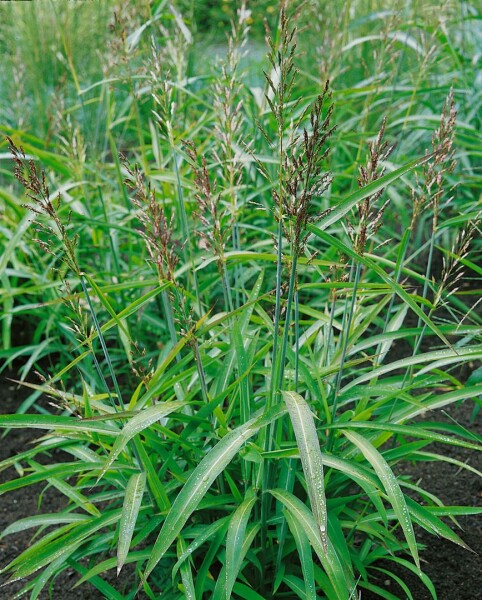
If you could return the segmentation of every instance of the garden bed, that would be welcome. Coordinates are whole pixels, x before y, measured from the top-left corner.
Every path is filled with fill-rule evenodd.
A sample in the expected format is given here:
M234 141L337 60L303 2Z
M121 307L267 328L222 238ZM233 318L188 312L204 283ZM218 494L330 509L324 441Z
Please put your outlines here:
M37 514L58 512L66 506L66 499L54 487L46 487L43 483L8 492L2 496L0 506L0 530L2 531L17 520ZM75 599L90 600L99 600L99 591L88 582L75 589L71 589L80 577L73 568L67 568L60 573L53 583L53 589L49 596L48 588L41 593L40 600L49 598L71 600ZM0 461L21 452L42 435L42 431L30 429L13 429L1 440ZM33 528L0 539L0 568L2 568L29 546L35 532ZM14 414L27 394L25 389L2 377L0 381L0 414ZM132 585L133 572L128 564L118 579L112 569L104 579L121 592L125 586ZM26 581L17 581L0 590L0 597L6 600L11 598L24 587ZM9 481L16 476L11 468L0 472L0 484ZM52 454L52 461L61 462L63 452L54 450ZM48 458L44 455L37 455L36 461L48 464ZM135 597L142 600L148 597L142 592ZM0 584L9 578L0 576ZM52 406L48 404L47 409L52 410ZM14 373L9 373L10 377L14 378ZM49 401L43 400L44 404Z
M443 539L439 539L418 528L417 540L426 546L421 555L424 572L431 578L438 593L439 600L476 600L482 598L482 560L482 520L479 515L461 517L458 521L463 530L457 530L460 536L475 553L471 553ZM482 480L476 475L466 470L459 471L452 465L438 461L404 465L399 471L400 475L409 476L414 480L422 479L423 487L440 498L447 505L482 506ZM44 486L38 485L30 488L18 490L5 494L2 498L0 512L0 526L2 530L16 520L43 512L55 512L65 506L65 499L51 487L43 495L40 509L37 502ZM98 600L99 594L95 588L87 583L78 589L70 589L78 578L73 569L67 569L55 580L52 598ZM0 456L0 461L25 449L30 442L39 436L39 430L16 429L10 431L2 441ZM32 529L0 540L0 561L2 566L14 558L29 545L32 538ZM14 413L25 396L25 390L4 379L0 386L0 409L2 413ZM482 416L480 412L475 422L471 424L473 405L470 401L449 409L448 416L438 415L439 420L455 419L458 423L470 429L480 429ZM438 449L434 444L431 449L461 461L466 461L470 455L470 466L482 471L482 455L452 446L442 446ZM418 577L406 569L401 568L397 573L409 586L416 600L430 600L430 594ZM378 584L403 599L402 592L396 583L386 577L380 577ZM129 578L129 572L123 573L119 581L111 570L108 582L120 591ZM9 598L23 586L23 582L16 582L6 588ZM11 479L12 471L2 471L0 475L0 484ZM380 596L362 591L362 600L374 600ZM40 598L49 598L46 592ZM390 569L394 572L394 566L391 562ZM146 598L142 593L137 598Z

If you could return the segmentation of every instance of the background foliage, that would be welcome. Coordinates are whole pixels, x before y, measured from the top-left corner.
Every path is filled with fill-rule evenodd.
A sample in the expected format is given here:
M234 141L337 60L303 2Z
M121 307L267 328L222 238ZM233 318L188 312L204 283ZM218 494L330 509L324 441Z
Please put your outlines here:
M238 4L234 2L39 2L1 4L0 131L1 281L3 370L21 358L20 376L33 391L15 415L2 416L0 426L40 428L45 433L32 448L0 464L13 474L0 493L43 481L67 497L62 515L38 515L12 525L3 535L38 527L36 542L3 570L13 579L25 579L24 592L36 599L46 584L69 565L108 598L133 598L139 586L148 597L227 598L355 598L362 589L394 598L375 582L380 558L418 573L434 598L437 592L421 570L414 524L464 547L464 542L442 519L478 511L474 508L448 507L397 470L402 461L446 460L428 447L434 440L480 451L480 436L454 423L420 420L420 415L465 400L474 400L474 416L481 398L480 238L481 148L480 14L474 2L446 1L442 3L368 0ZM117 587L101 575L130 563L136 566ZM62 448L66 460L42 466L35 457ZM58 411L38 401L42 393L54 397Z

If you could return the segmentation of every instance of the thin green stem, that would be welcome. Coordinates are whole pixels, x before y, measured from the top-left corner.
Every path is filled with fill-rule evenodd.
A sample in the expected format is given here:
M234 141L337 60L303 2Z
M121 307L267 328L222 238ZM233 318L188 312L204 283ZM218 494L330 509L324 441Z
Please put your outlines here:
M435 206L434 211L432 235L430 241L429 250L422 294L422 299L427 299L429 287L429 280L431 275L437 228L438 213L437 206ZM415 356L418 352L427 328L426 322L424 323L421 331L416 338L413 349L412 356ZM412 365L406 371L403 382L404 387L408 381L409 386L413 378L414 366ZM417 329L423 325L420 316L417 321ZM421 308L422 312L425 312L425 308L422 303Z
M338 396L342 379L350 335L350 331L353 318L359 281L361 270L361 263L358 262L355 269L355 274L350 305L347 316L346 321L344 317L344 325L342 331L343 338L340 361L340 365L336 375L332 395L331 423L335 422L338 403ZM333 434L333 430L330 430L327 442L327 450L329 453L332 449L334 440Z
M122 396L117 380L106 344L103 336L102 331L95 312L85 280L84 276L80 273L80 282L88 304L92 319L100 341L104 356L108 366L109 374L110 374L121 410L125 410L125 406L123 401ZM105 385L107 385L103 376L102 377Z
M266 410L269 410L272 406L278 379L277 375L279 367L278 359L279 331L280 326L281 304L282 270L282 244L283 234L282 223L280 219L278 226L278 238L277 242L278 246L277 251L276 276L275 307L274 320L273 348L272 355L272 365L270 381Z

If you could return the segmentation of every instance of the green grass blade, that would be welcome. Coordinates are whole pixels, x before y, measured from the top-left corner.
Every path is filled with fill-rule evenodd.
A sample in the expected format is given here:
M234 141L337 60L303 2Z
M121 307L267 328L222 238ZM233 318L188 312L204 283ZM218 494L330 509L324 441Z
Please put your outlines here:
M76 461L77 462L56 463L56 464L43 467L41 464L38 471L16 479L7 480L0 485L0 495L10 491L31 485L40 482L47 481L51 478L56 477L68 477L73 476L77 473L87 472L100 468L99 463L83 463Z
M384 333L387 334L387 338L382 342L379 345L376 352L377 356L377 364L382 364L395 339L389 335L392 332L400 330L408 310L408 305L404 304L397 308L395 314L384 329Z
M429 508L420 505L412 499L407 498L407 505L410 512L413 516L427 531L444 538L458 545L467 550L474 552L450 527L435 515L430 512Z
M172 578L174 578L179 568L186 559L192 555L194 551L198 548L211 537L219 531L223 529L227 530L230 517L226 516L216 521L212 524L205 527L204 531L198 534L193 541L183 552L178 558L178 559L172 570Z
M196 596L193 577L191 566L188 560L183 562L180 568L182 582L185 600L196 600ZM186 544L182 537L178 537L177 552L178 556L182 555L186 549Z
M90 517L79 513L68 513L64 514L60 513L52 513L48 514L36 515L18 520L7 527L0 533L0 539L7 535L17 533L33 527L56 525L63 523L72 523L82 521L86 521Z
M112 557L98 563L90 569L86 571L84 575L72 586L72 590L76 588L86 581L95 576L117 567L117 557ZM129 553L125 560L125 564L129 564L129 563L148 560L151 551L147 549Z
M478 451L482 451L482 444L477 444L460 439L453 436L438 433L430 430L427 425L420 426L416 425L404 425L392 424L388 425L384 423L366 422L350 421L352 422L342 422L335 424L326 426L327 428L344 429L348 428L353 429L371 429L392 434L399 434L406 435L461 447ZM443 429L447 429L448 425L443 425L437 422L437 427ZM455 433L461 434L464 430L459 430ZM467 392L465 389L465 394L461 396L466 398ZM477 440L476 434L470 436ZM435 425L431 424L432 428Z
M430 533L442 537L467 550L474 552L445 522L440 519L437 515L446 516L472 514L479 514L480 510L461 507L442 507L422 506L407 496L406 502L408 509L414 521ZM361 518L360 523L367 523L380 520L380 515L376 513ZM389 520L399 519L393 509L386 512Z
M168 496L156 469L152 463L151 458L146 450L145 446L140 438L134 438L134 444L143 470L146 473L149 490L157 505L160 511L168 510L170 503Z
M106 600L126 600L126 596L117 591L113 586L100 577L96 576L91 576L88 581L102 594L102 598ZM88 571L88 569L80 563L81 562L72 558L68 562L68 564L81 575L85 576Z
M226 578L225 597L229 600L235 582L242 563L242 548L246 533L246 529L252 510L257 498L252 489L249 489L241 505L237 508L231 518L227 534L225 568Z
M465 387L444 394L436 395L424 402L423 407L415 406L414 405L402 407L392 415L394 423L399 423L408 419L412 419L416 416L430 410L440 409L441 408L458 401L471 398L475 398L482 394L482 384ZM480 447L471 446L478 450Z
M21 240L25 233L32 223L32 218L30 213L27 213L17 225L11 237L6 245L4 246L2 255L0 258L0 273L3 273L12 255L18 247Z
M308 539L299 522L295 519L294 519L289 510L284 510L284 512L287 522L296 544L301 564L303 575L306 600L317 600L314 576L313 560L311 547Z
M437 594L434 586L432 582L429 578L425 573L421 573L417 571L413 564L407 560L399 557L391 556L390 560L403 566L418 576L430 592L433 600L437 600Z
M330 590L331 596L340 600L349 600L352 591L355 589L355 584L352 574L344 570L334 547L329 538L327 540L327 550L324 549L321 543L319 531L319 527L314 518L313 515L306 505L293 495L285 490L276 489L268 491L289 510L293 518L297 520L308 538L313 548L325 570L331 583L332 590Z
M113 425L96 421L92 421L85 419L75 419L71 417L25 414L14 414L10 415L0 415L0 428L27 428L68 431L73 432L81 431L102 433L110 435L119 435L119 430ZM106 421L113 417L105 416Z
M345 393L350 389L375 377L379 377L383 374L410 366L427 363L429 364L416 373L417 376L421 376L427 372L445 365L466 361L476 360L482 358L482 345L467 347L457 351L448 349L434 351L404 358L379 367L361 375L348 383L343 387L340 393Z
M408 544L411 553L419 570L420 564L417 545L414 533L413 526L405 499L404 495L393 472L383 457L369 441L360 435L351 431L343 430L343 434L359 449L374 469L382 483L392 506L401 526Z
M102 477L132 438L162 418L179 409L186 405L184 401L174 401L172 402L165 402L161 404L150 407L137 413L127 424L117 438L110 454L99 476L99 480Z
M239 561L240 569L247 553L260 529L260 524L254 524L249 527L242 541L242 545L237 548L239 553L236 559ZM220 572L212 598L212 600L228 600L232 597L230 592L228 595L226 586L227 582L226 564L224 564Z
M419 457L422 457L422 460L426 459L435 461L441 461L449 463L455 465L459 468L459 472L463 469L467 470L473 473L482 479L482 471L478 470L462 460L458 460L449 456L446 456L442 454L422 451L416 451L411 455L415 460Z
M282 392L290 416L299 450L312 511L319 530L322 545L326 550L327 544L327 514L322 457L317 433L313 415L306 401L298 394L294 392Z
M15 196L14 196L3 189L0 189L0 197L5 203L5 204L15 212L17 217L21 219L24 214L26 209L18 203L18 201Z
M61 556L65 558L73 553L84 541L88 537L100 529L110 526L120 518L120 511L108 511L100 517L89 520L88 523L79 525L71 532L54 541L39 548L34 552L29 552L33 547L22 554L20 564L14 575L8 582L12 582L26 577L55 560Z
M83 495L77 487L71 485L62 479L56 478L48 478L47 482L54 487L80 509L82 509L94 516L100 516L100 510L93 504L89 500L85 495ZM39 472L43 471L43 466L32 461L32 463Z
M148 577L181 530L189 517L196 508L216 478L231 461L246 441L251 437L262 427L281 415L282 411L278 411L268 418L254 418L226 435L203 459L193 472L173 503L153 548L152 554L145 571L144 578Z
M128 554L131 541L145 489L146 481L146 473L139 473L131 476L127 485L124 500L119 527L119 536L117 550L117 575L119 575Z
M234 585L234 591L238 596L244 600L266 600L262 596L247 586L238 582Z
M39 596L42 590L48 582L48 581L57 570L62 565L64 561L63 557L61 557L54 561L47 566L42 572L38 574L30 584L31 585L35 583L32 588L32 591L30 596L30 600L36 600Z

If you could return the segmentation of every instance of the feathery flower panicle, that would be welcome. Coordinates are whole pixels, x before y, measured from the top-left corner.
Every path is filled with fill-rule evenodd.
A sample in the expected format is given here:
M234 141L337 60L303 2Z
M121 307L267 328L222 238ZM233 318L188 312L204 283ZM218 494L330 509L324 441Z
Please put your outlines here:
M239 214L238 189L241 182L245 151L243 149L246 144L242 130L243 115L241 94L243 86L239 78L239 64L248 40L249 26L245 23L251 12L247 8L244 1L238 11L238 21L232 23L231 32L228 38L228 46L227 55L221 66L221 75L214 83L214 106L216 113L215 133L219 141L220 151L213 150L213 156L219 164L226 182L226 189L230 204L230 211L231 227L235 227ZM233 237L237 236L233 231Z
M425 165L424 169L425 181L425 185L430 204L436 212L445 188L445 176L452 173L456 165L454 157L455 155L454 143L457 112L455 106L453 90L451 89L442 110L440 125L434 133L432 139L432 147L434 154L434 159Z
M379 207L376 204L384 192L384 187L374 194L366 198L357 205L358 226L356 228L351 223L349 227L352 234L355 249L361 257L365 252L368 240L372 236L378 231L384 211L387 205L388 200ZM388 157L394 149L394 145L389 145L387 141L383 141L386 127L386 116L382 122L380 129L374 141L369 144L369 152L366 165L359 168L358 186L362 188L380 179L385 173L385 168L382 164Z
M132 196L132 202L138 210L138 217L144 228L139 231L145 241L150 260L157 266L159 278L175 283L175 269L179 260L180 243L173 238L173 216L168 217L163 205L156 199L156 195L150 184L146 183L144 176L136 164L132 169L125 157L120 157L124 167L129 175L124 181L125 185L136 193Z
M443 107L439 126L432 136L432 150L433 158L424 165L423 172L423 180L419 186L419 192L412 191L413 214L410 227L413 228L416 221L423 209L431 207L433 211L433 233L437 230L440 203L446 188L445 182L446 176L453 172L456 163L454 159L455 151L453 147L455 135L455 128L457 115L453 90L451 88Z
M58 212L60 205L60 192L57 196L56 200L52 201L44 170L38 170L33 159L28 159L22 147L16 145L12 138L7 136L10 151L14 164L14 176L24 188L26 195L34 204L26 204L25 207L37 216L46 218L53 222L53 226L38 220L34 221L38 233L46 235L43 239L39 238L35 240L44 251L64 262L76 275L80 275L80 270L76 256L76 248L78 240L78 235L69 236L67 228L60 219ZM63 246L63 256L58 256L56 252L55 239L61 242ZM70 211L67 220L67 227L70 221L71 214Z
M228 228L223 227L223 220L227 211L221 208L220 194L216 192L216 185L211 183L208 171L206 158L203 156L200 162L196 146L192 141L184 140L184 148L190 160L194 175L194 184L196 189L195 198L199 209L195 214L201 223L205 227L205 231L197 231L198 235L201 237L203 246L210 249L215 256L220 270L222 271L226 238L229 232Z
M480 235L480 231L478 227L480 222L480 215L475 220L468 223L467 227L458 232L455 240L448 255L443 254L442 261L442 271L440 284L436 290L435 297L433 301L434 307L439 304L443 295L446 299L458 291L460 281L464 274L464 265L462 261L470 254L470 246L476 232Z
M315 214L314 200L322 196L332 182L332 174L323 170L323 164L328 155L330 150L326 145L335 128L331 123L333 104L329 105L323 118L323 111L327 103L331 102L331 94L328 88L329 84L327 80L322 93L317 98L310 112L309 127L303 127L301 135L293 142L285 158L284 165L286 176L286 193L282 198L283 213L288 219L288 224L285 228L285 233L295 253L299 256L304 252L307 239L306 226L310 223L314 223L323 217L325 213Z
M269 50L268 59L272 67L270 73L264 73L268 88L265 97L276 122L280 162L277 185L273 185L272 195L276 205L275 218L282 223L284 233L291 246L293 255L299 256L304 252L308 236L305 226L322 218L323 214L316 214L315 200L321 197L333 180L331 174L322 168L329 153L327 143L335 128L331 123L333 108L328 80L312 106L308 106L294 118L302 98L292 99L295 79L298 71L294 64L294 57L296 49L296 27L291 27L284 7L281 11L279 41L276 45L268 31L266 38ZM264 127L259 124L260 131L273 149L275 144ZM275 183L265 167L258 162L258 166L265 177Z

